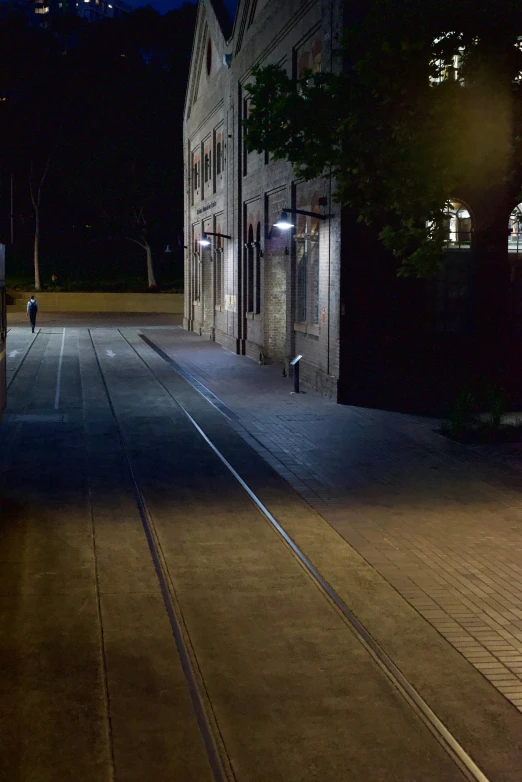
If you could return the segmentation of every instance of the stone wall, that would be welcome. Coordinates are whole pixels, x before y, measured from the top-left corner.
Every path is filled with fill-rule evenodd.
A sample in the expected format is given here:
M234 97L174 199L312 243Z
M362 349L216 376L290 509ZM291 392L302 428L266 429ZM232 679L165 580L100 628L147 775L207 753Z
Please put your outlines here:
M183 294L147 293L110 293L41 292L35 293L41 312L117 312L181 314L183 310ZM36 292L9 291L9 297L14 303L8 305L8 312L25 311L28 299Z

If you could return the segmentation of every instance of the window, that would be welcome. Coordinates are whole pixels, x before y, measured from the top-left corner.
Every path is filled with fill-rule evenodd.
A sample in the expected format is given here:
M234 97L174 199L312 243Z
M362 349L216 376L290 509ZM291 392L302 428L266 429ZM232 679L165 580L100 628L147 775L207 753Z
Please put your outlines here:
M192 160L192 175L193 191L198 191L200 184L200 163L198 155L194 154Z
M308 254L308 242L303 238L299 237L297 240L297 318L298 322L306 322L307 318L307 292Z
M211 180L211 152L206 150L204 158L204 182L207 183Z
M447 254L444 261L444 265L435 282L435 330L440 333L462 333L468 329L471 319L471 296L472 258L471 249L472 219L470 211L466 204L458 200L450 199L445 206L443 221Z
M444 49L449 44L454 46L456 42L454 32L450 32L434 40L434 45L435 51L439 53L430 64L431 69L430 78L430 84L435 85L440 84L445 81L457 81L462 84L464 83L461 75L462 57L464 51L464 47L458 47L456 53L452 53L448 54Z
M509 229L510 231L508 239L508 252L522 255L522 202L515 207L515 208L511 214L509 220Z
M222 237L218 236L215 239L214 262L214 271L215 275L214 279L215 289L215 305L221 307L223 304L223 254ZM215 231L220 234L222 231L221 226L218 224Z
M298 215L296 240L297 248L297 309L296 313L297 321L315 324L319 323L319 222L319 218ZM311 211L315 211L317 200L314 195Z
M247 252L247 260L246 277L247 291L246 312L254 312L254 242L252 225L250 223L248 230L247 242L246 246Z
M247 133L246 128L243 127L243 175L246 175L248 170L248 156L250 151L247 144ZM244 98L243 103L243 119L245 120L249 118L250 112L250 106L248 98Z
M222 154L223 156L222 145L221 134L219 134L218 139L216 145L216 174L217 176L221 175L223 168L223 163Z
M472 225L471 216L468 207L462 202L455 200L449 200L446 204L444 219L444 223L446 234L446 249L470 249L471 245L471 237Z
M192 259L193 295L195 301L199 301L201 292L200 287L201 278L200 269L200 258L199 231L194 230L193 237L193 255Z
M207 75L210 75L212 67L212 46L211 39L209 38L207 43L206 56L206 65Z
M255 287L254 296L254 312L259 315L261 311L261 225L258 221L256 230L255 251L255 256L254 283Z

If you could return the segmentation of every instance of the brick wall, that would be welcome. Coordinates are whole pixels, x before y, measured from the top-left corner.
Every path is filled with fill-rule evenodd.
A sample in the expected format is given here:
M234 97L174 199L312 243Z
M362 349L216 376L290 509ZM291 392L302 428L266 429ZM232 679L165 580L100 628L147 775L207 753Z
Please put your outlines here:
M193 265L188 257L194 250L189 245L185 266L186 277L185 327L213 338L228 348L255 359L288 365L297 351L303 354L300 370L303 382L335 398L339 368L339 333L340 215L331 199L332 184L326 179L310 183L296 182L292 168L287 162L269 160L264 153L246 152L241 121L249 113L247 88L252 64L278 62L291 73L300 67L333 67L332 53L342 20L342 0L269 0L258 4L252 21L253 3L241 2L232 38L227 40L227 32L221 29L209 0L200 0L184 124L186 172L185 230L189 236L197 225L200 231L216 229L216 215L220 215L222 231L233 238L224 241L223 268L223 302L219 305L214 304L215 276L211 251L201 253L201 301L194 305ZM272 228L283 207L302 208L336 215L311 227L318 240L314 252L313 312L299 323L298 312L298 246L292 235ZM260 223L259 250L262 254L257 282L259 307L252 291L252 240ZM215 163L217 138L222 139L222 170L218 177ZM211 181L205 182L205 159L210 153L214 161ZM209 36L214 59L208 72L206 56ZM195 186L193 166L196 158L201 162L200 177ZM326 205L318 205L319 196L326 200Z

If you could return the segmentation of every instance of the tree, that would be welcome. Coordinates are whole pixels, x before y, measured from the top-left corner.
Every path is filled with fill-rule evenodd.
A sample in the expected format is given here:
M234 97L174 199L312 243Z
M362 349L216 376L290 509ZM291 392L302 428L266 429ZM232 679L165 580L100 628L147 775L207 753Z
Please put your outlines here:
M522 32L522 12L516 0L506 0L501 5L495 0L458 0L376 0L354 5L344 35L335 72L305 73L295 81L283 68L271 65L252 69L253 80L248 89L252 103L250 117L245 122L248 145L294 163L297 175L308 179L331 173L337 182L336 199L353 210L359 221L377 226L382 243L398 257L400 276L429 276L439 268L443 258L445 202L465 189L491 188L500 184L520 193L522 153L521 88L522 54L518 37Z
M34 161L30 160L29 188L34 214L34 249L33 253L34 271L34 286L36 291L40 291L41 287L39 258L40 238L40 213L41 199L43 186L48 174L56 149L56 145L48 155L45 161L43 170L40 177L35 180L34 169Z

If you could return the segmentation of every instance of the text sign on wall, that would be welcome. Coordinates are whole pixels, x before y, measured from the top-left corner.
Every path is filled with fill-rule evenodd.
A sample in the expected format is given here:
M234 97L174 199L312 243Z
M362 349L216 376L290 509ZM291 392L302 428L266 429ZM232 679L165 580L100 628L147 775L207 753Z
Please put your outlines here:
M217 206L217 201L212 201L204 206L197 209L197 214L200 215L213 208Z

